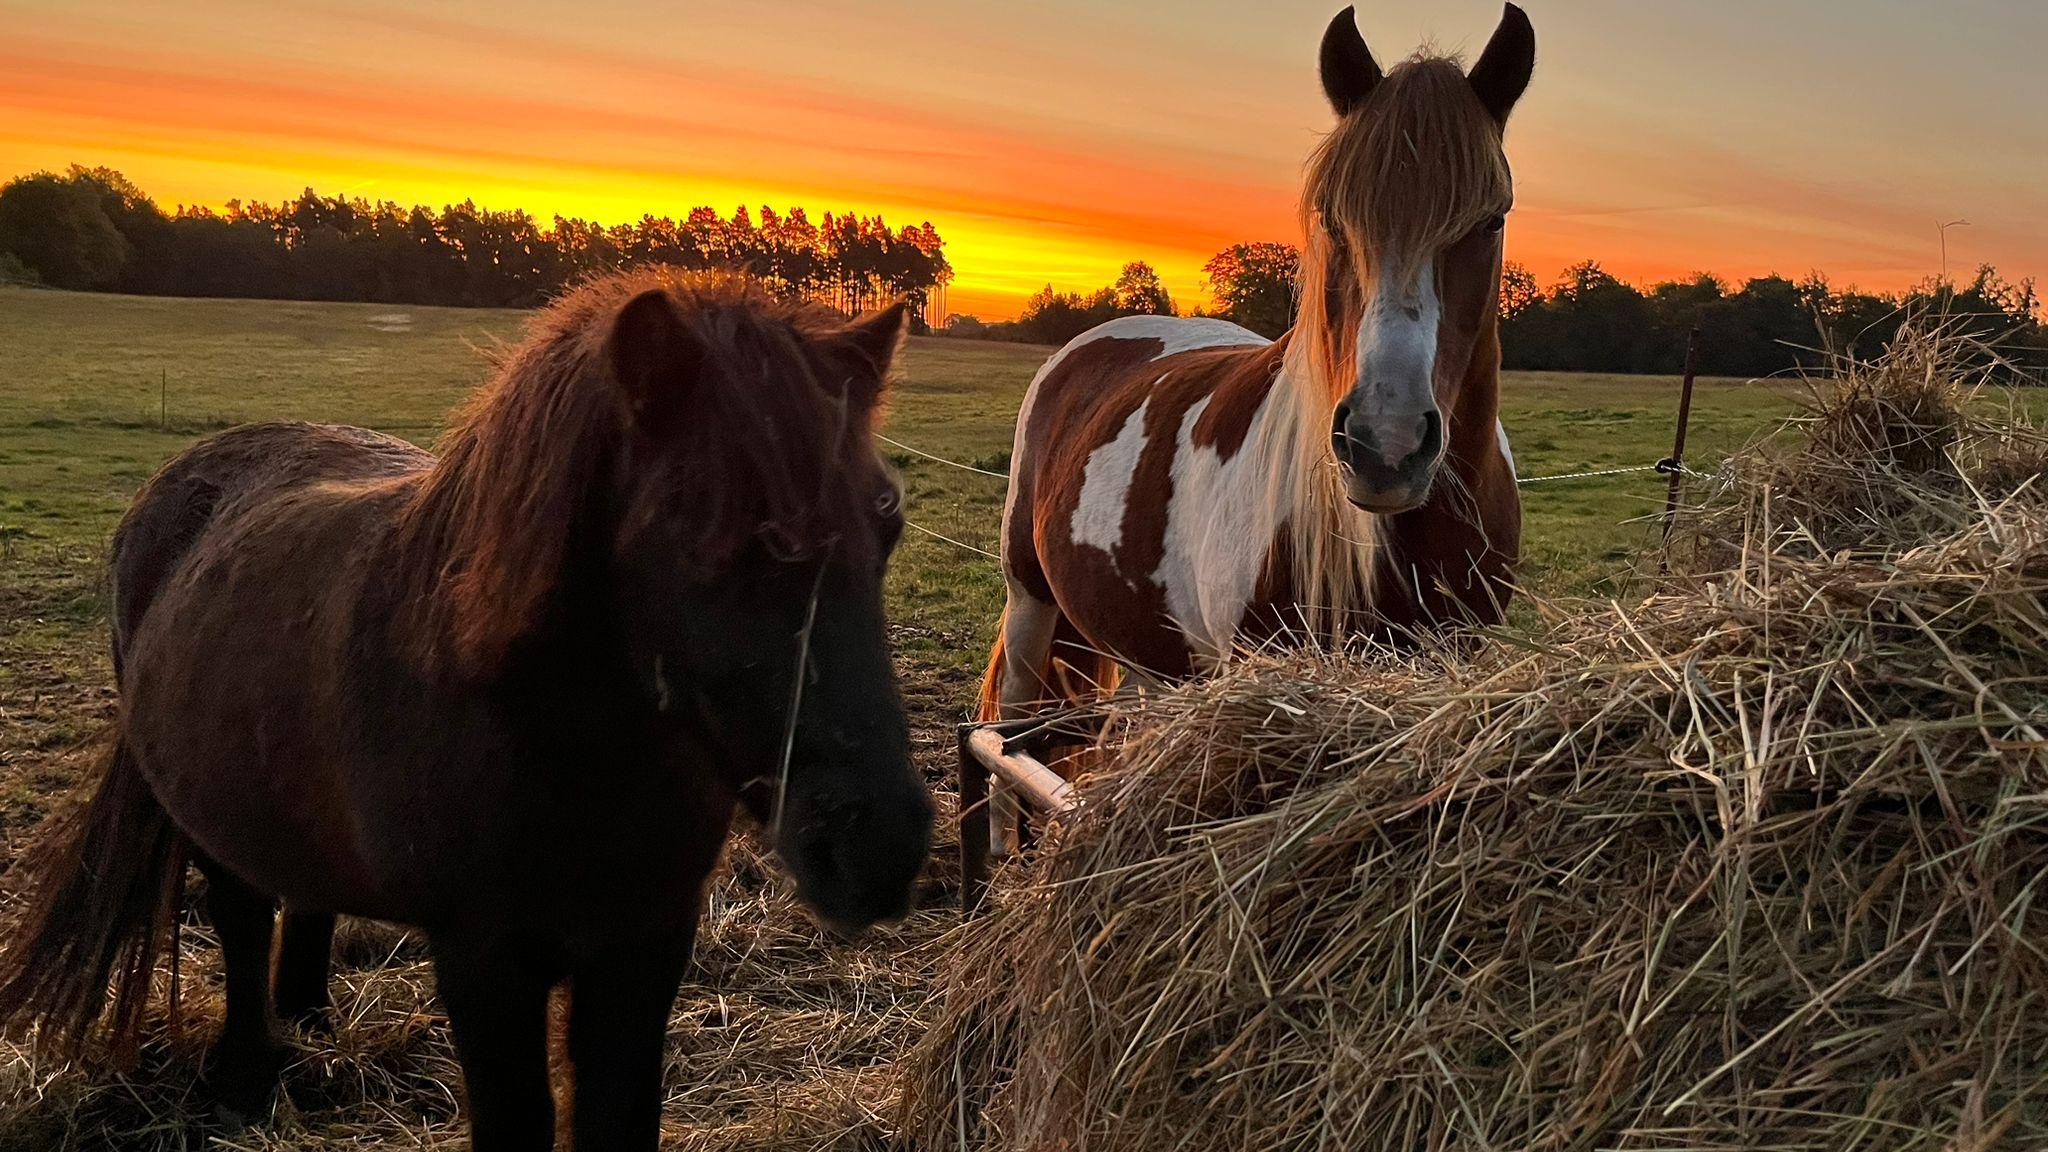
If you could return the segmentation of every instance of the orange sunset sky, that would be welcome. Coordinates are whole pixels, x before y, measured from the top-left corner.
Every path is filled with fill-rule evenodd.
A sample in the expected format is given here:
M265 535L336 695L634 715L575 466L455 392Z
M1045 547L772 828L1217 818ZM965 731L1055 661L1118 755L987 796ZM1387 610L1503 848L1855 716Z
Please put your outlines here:
M613 221L744 203L883 213L895 224L933 220L958 271L949 309L1005 317L1040 285L1092 290L1131 258L1154 262L1183 303L1202 301L1201 262L1234 240L1295 238L1294 194L1302 160L1330 121L1313 72L1317 37L1341 0L1008 3L820 0L458 0L429 4L297 0L0 0L0 178L76 162L120 168L166 205L283 198L305 187L408 202L461 200ZM1519 187L1508 252L1545 279L1585 256L1634 281L1709 269L1734 277L1825 269L1840 284L1896 289L1937 270L1937 222L1968 218L1948 235L1952 271L1991 261L2013 276L2048 273L2048 3L2043 0L1525 0L1541 44L1536 79L1508 134ZM1427 39L1475 55L1500 14L1492 0L1370 0L1360 23L1384 63Z

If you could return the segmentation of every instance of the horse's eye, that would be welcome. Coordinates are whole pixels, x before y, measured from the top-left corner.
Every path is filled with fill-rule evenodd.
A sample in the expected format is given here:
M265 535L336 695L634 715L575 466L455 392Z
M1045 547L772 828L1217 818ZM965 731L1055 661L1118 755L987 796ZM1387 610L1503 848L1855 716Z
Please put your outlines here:
M1499 234L1504 230L1505 222L1505 214L1493 216L1485 225L1485 230L1490 234Z
M895 487L885 489L875 497L874 506L877 514L886 517L895 515L901 507L901 493Z

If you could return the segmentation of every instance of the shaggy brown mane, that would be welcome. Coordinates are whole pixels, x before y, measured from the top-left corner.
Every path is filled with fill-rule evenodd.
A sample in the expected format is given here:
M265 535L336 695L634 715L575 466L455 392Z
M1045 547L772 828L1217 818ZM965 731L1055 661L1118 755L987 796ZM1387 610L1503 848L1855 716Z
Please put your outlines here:
M868 440L870 410L848 391L879 372L872 360L836 337L846 322L828 308L782 301L735 273L684 274L656 269L606 275L576 287L539 312L493 378L464 406L438 446L440 457L401 516L398 547L425 664L480 675L498 666L517 639L539 625L575 554L615 548L634 533L666 530L694 575L710 580L757 538L781 558L798 559L832 545L847 517L864 514L858 485L845 482L847 469L880 468ZM628 302L653 289L663 291L703 358L652 417L637 419L609 364L608 345L618 313Z

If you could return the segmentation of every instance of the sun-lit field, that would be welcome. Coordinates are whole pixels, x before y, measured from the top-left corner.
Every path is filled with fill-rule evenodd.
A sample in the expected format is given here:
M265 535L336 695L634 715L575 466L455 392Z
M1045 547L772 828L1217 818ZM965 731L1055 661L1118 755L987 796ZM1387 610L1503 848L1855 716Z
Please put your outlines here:
M429 444L452 407L485 376L492 351L517 338L522 313L373 305L158 299L0 290L0 864L17 858L25 833L84 768L88 743L113 710L101 572L107 538L134 491L157 465L198 437L246 420L300 419L361 424ZM700 971L680 1003L671 1047L669 1133L691 1148L762 1139L810 1107L824 1129L861 1122L833 1102L915 1031L930 943L952 925L950 844L941 844L924 911L859 945L823 945L747 848L716 895L700 941ZM354 926L339 959L342 1036L312 1045L286 1093L298 1109L247 1142L251 1146L414 1146L456 1140L453 1055L424 995L424 955L392 930ZM965 714L1002 598L993 560L912 531L890 578L895 632L920 758L936 783L947 771L954 722ZM161 1148L188 1144L190 1064L218 1007L201 926L188 935L186 1024L147 1058L162 1062L133 1093L33 1065L11 1049L0 1050L0 1149L33 1146L68 1128L85 1147L125 1141ZM1503 416L1525 477L1651 463L1670 451L1676 380L1568 375L1509 376ZM915 338L904 357L885 433L938 456L999 472L1005 469L1016 403L1047 348ZM1525 489L1527 580L1546 594L1598 591L1627 574L1653 535L1662 479L1640 475L1534 485ZM889 448L906 479L908 516L919 526L980 549L994 549L1003 483ZM1760 384L1708 380L1696 398L1689 459L1702 466L1772 425L1790 407L1780 391ZM836 1046L776 1039L780 1030L815 1038L820 1012L843 1015ZM0 875L0 915L10 916L20 893Z
M107 683L101 574L104 545L133 492L156 466L198 437L247 420L294 419L358 424L430 444L450 411L489 372L492 353L517 338L523 313L375 305L138 298L0 289L0 694L10 704L0 735L0 757L73 742L91 730L96 710L32 707L26 701L97 694ZM1667 378L1512 373L1504 383L1504 414L1521 474L1531 477L1650 463L1669 453L1678 386ZM885 434L936 455L1000 472L1006 468L1016 404L1047 348L914 338L890 406ZM910 688L935 724L963 706L1002 602L993 560L911 531L894 567L892 589L900 650L911 667ZM1587 591L1628 572L1664 496L1659 477L1638 475L1534 484L1525 489L1525 579L1547 593ZM908 512L914 523L967 545L994 550L1003 482L888 448L906 478ZM1707 463L1766 428L1788 408L1778 391L1756 383L1705 381L1694 406L1689 459Z

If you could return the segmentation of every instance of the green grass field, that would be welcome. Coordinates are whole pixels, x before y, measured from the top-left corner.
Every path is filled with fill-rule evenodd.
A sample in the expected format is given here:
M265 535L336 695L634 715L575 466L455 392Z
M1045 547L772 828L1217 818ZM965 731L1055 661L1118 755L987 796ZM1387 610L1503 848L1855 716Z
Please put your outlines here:
M102 570L105 541L135 490L153 469L194 439L240 422L286 418L361 424L430 444L451 408L485 377L493 351L518 338L521 313L376 305L163 299L0 289L0 771L35 749L53 750L83 739L104 714L107 686ZM1678 387L1669 379L1519 373L1504 388L1504 417L1524 476L1649 463L1668 453ZM921 718L940 725L964 706L1001 606L1001 585L992 561L912 532L892 572L891 595L906 679ZM1003 468L1017 403L1045 348L918 338L909 344L884 431L905 443L954 460ZM1526 490L1526 580L1547 592L1593 591L1622 572L1650 539L1663 485L1652 475L1530 485ZM890 450L906 477L908 515L925 528L992 551L1003 497L1002 482ZM1710 461L1771 425L1789 406L1777 389L1731 381L1706 381L1695 403L1691 458ZM17 774L0 786L0 795L22 796ZM944 731L919 736L943 743Z

